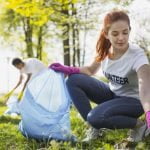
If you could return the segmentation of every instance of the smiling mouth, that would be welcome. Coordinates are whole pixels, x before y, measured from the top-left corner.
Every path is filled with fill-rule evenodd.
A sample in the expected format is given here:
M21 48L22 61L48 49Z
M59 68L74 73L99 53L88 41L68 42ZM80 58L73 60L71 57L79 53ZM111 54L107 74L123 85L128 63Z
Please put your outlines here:
M124 45L124 43L117 43L117 45Z

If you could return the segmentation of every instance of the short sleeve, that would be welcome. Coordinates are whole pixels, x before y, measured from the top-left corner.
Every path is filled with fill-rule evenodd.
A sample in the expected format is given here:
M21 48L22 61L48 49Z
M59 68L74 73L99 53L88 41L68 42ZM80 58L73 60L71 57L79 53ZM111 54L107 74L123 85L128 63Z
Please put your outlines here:
M137 72L139 68L145 64L149 64L148 58L147 57L144 51L145 50L140 49L139 51L133 59L134 59L134 61L133 68L131 68Z
M24 60L25 64L25 66L21 69L21 73L30 74L32 74L33 69L35 68L35 64L33 59L29 58Z
M37 68L38 70L39 61L38 60L34 58L30 58L30 59L27 64L28 72L34 74L32 73L36 72Z

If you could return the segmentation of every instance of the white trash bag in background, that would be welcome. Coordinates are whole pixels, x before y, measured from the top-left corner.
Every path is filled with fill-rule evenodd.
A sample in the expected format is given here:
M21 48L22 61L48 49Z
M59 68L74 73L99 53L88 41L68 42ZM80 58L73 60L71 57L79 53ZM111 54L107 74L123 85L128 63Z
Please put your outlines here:
M4 114L15 115L13 114L19 115L20 113L19 106L19 102L17 97L15 96L10 96L10 97L7 102L6 104L8 108L4 113Z

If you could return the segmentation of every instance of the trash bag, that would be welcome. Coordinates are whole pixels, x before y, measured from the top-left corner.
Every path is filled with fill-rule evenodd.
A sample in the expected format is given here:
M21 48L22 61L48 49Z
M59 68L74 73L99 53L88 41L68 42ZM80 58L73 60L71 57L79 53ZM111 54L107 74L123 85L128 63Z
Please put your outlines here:
M11 96L8 100L6 104L8 108L4 113L5 114L10 114L8 115L14 114L19 115L20 113L19 106L19 102L16 96Z
M71 134L70 123L69 115L70 105L70 99L68 94L64 77L64 74L56 72L50 69L47 69L36 76L30 81L27 87L21 102L20 102L19 106L22 118L22 119L19 125L19 128L23 135L27 137L28 138L33 138L39 140L48 140L55 139L53 140L74 141L75 137Z

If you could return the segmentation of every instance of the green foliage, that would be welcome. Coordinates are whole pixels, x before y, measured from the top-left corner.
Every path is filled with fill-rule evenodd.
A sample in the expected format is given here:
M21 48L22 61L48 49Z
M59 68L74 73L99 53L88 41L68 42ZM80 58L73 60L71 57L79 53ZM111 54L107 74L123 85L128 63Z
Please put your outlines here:
M3 6L3 12L0 16L1 21L0 26L1 32L4 32L1 35L5 36L8 40L8 37L13 38L15 37L14 34L18 35L20 39L23 38L23 39L24 40L20 41L25 43L24 47L22 47L21 51L26 53L25 57L38 57L43 60L48 61L43 58L46 58L46 52L43 52L44 46L44 42L46 37L51 36L49 32L47 32L49 29L49 23L54 24L56 25L56 29L58 30L60 34L64 33L69 29L66 29L66 24L68 25L70 24L79 23L79 22L75 17L70 14L75 8L72 8L72 5L82 1L85 1L83 0L54 0L50 1L40 0L31 0L33 1L27 0L5 0L0 6ZM42 27L42 34L38 34L38 29ZM63 39L68 38L65 34L61 36ZM56 35L54 29L53 34L53 35L57 36ZM40 42L38 42L38 39L40 39Z
M56 1L54 0L49 3L49 5L46 5L46 2L43 0L31 0L33 1L27 0L7 0L6 2L6 6L7 8L12 10L17 14L18 14L23 17L29 17L31 20L31 24L38 26L41 26L45 24L52 19L53 19L54 16L57 15L58 20L56 20L62 23L65 22L69 22L70 18L69 18L63 14L62 10L66 10L71 9L70 4L74 4L78 2L80 0L69 0L71 1L65 0L58 0Z
M45 1L40 1L34 0L30 1L24 0L8 0L7 4L7 8L12 10L16 13L24 17L30 17L31 19L31 24L39 26L41 26L48 22L49 18L50 15L54 13L54 10L50 7L45 7L44 2Z
M129 4L133 2L133 0L100 0L105 3L113 2L117 4L122 4L120 5L128 6Z

